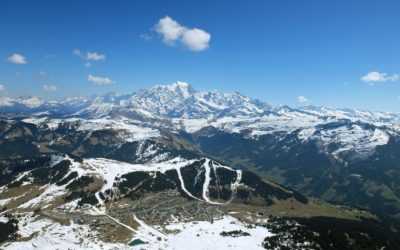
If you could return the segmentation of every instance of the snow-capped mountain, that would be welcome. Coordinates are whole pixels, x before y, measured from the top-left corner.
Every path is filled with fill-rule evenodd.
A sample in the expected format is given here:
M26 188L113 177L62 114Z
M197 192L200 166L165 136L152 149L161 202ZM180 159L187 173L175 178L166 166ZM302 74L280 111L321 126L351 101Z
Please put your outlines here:
M239 93L223 93L216 91L196 91L186 82L177 82L170 85L159 85L130 94L123 95L112 93L101 96L86 98L82 97L68 98L56 101L47 101L37 97L24 97L16 98L0 97L0 113L12 113L24 115L37 115L47 111L49 115L77 116L96 117L107 117L114 113L132 112L146 116L173 119L209 119L225 117L258 117L269 116L303 118L324 120L331 119L346 119L374 123L399 123L400 115L396 113L363 111L352 109L337 109L325 107L307 106L296 108L285 106L273 107L267 103L244 96Z
M396 113L363 111L352 109L337 109L325 107L307 106L296 108L285 106L273 107L267 103L244 96L239 93L223 93L216 91L196 91L186 82L177 82L170 85L159 85L130 94L123 95L112 93L101 96L86 98L82 97L68 98L56 101L47 101L37 97L28 97L12 98L4 96L0 98L0 112L33 115L46 111L53 115L100 117L106 117L114 112L119 113L130 111L145 115L166 118L198 119L228 117L247 117L278 116L308 117L317 119L347 119L355 121L382 123L390 123L399 122L400 115Z
M171 85L164 86L160 85L154 87L148 90L141 91L133 98L132 102L136 108L142 108L151 113L172 118L202 118L212 116L239 115L253 115L262 114L268 105L258 102L247 97L243 96L238 93L222 93L214 91L215 92L196 92L189 84L182 82L178 82Z
M95 98L90 105L74 115L81 115L85 114L90 117L98 117L107 116L113 113L135 113L150 117L169 118L196 118L215 117L229 115L250 115L250 116L262 114L269 106L265 104L236 93L204 92L195 91L189 84L182 82L178 82L170 85L158 85L149 89L140 91L130 95L107 95Z
M112 119L114 124L124 125L127 121L140 126L171 130L176 132L183 131L190 133L195 133L210 126L225 132L241 134L254 139L268 135L277 135L281 138L294 134L303 142L314 141L322 150L336 159L343 160L344 155L355 152L351 158L360 158L371 155L375 150L376 146L386 145L392 136L399 136L400 126L400 115L396 113L363 111L352 109L338 109L323 107L308 106L296 108L285 106L273 107L266 103L242 95L238 93L223 93L215 91L196 91L188 83L177 82L170 85L159 85L130 94L122 95L111 93L106 95L89 98L72 98L56 101L45 101L37 97L19 98L15 99L4 97L0 100L0 113L7 117L30 116L32 122L35 117L48 118L45 122L57 123L57 119L67 119L75 118L91 120L88 124L97 124L97 126L108 126L108 119Z
M131 114L133 113L147 117L170 118L197 118L216 117L230 115L244 115L249 116L260 115L270 108L268 104L255 100L237 93L203 92L195 91L189 84L182 82L177 82L170 85L158 85L149 89L141 90L135 93L126 95L120 95L112 93L106 95L89 98L72 98L56 101L46 101L36 97L18 98L14 99L7 97L0 98L0 112L7 113L12 113L24 115L40 115L46 112L50 115L57 116L73 116L97 118L109 116L113 114Z

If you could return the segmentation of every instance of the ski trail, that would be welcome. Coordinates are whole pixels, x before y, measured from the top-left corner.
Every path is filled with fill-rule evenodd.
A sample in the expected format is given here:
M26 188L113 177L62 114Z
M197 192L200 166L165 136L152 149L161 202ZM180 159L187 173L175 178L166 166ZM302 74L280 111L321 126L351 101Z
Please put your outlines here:
M181 187L184 192L189 196L194 199L200 201L204 201L200 199L191 194L186 188L184 184L184 181L179 167L177 168L176 169L178 176L179 179L181 183Z
M220 190L221 192L221 187L219 179L217 172L217 168L215 163L214 165L214 162L211 162L212 166L212 170L214 171L215 178L216 188L217 186L218 197L221 197Z
M211 204L216 205L221 205L224 203L215 202L210 200L208 196L208 192L211 179L210 176L211 172L210 165L210 160L207 159L203 166L205 169L205 179L203 185L203 189L202 196L205 201Z
M242 179L242 170L236 170L237 177L234 183L231 185L232 191L235 191L236 192L238 186L239 186Z
M231 203L233 199L234 199L237 192L237 189L240 184L240 183L242 179L242 170L235 170L236 172L236 178L235 182L231 184L231 189L232 193L231 198L224 204L228 204Z
M203 163L203 167L205 170L205 179L203 185L203 189L202 196L205 201L210 202L208 197L207 196L208 189L210 182L210 172L209 161L208 158L204 164Z
M105 204L103 200L102 200L100 196L100 192L101 191L97 192L96 191L95 196L99 203L102 209L105 209ZM105 213L105 210L104 211Z

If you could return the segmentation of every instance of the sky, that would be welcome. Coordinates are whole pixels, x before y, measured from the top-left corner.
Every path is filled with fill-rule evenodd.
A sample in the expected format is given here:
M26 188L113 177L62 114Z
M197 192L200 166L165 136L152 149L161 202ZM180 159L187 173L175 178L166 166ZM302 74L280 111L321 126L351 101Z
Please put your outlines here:
M2 0L0 4L0 96L27 96L35 95L50 99L72 96L84 96L111 92L128 93L157 84L168 84L177 81L186 81L199 90L218 90L226 92L235 91L277 105L320 105L400 112L400 14L400 1L344 0L327 1L313 0L264 0L242 1L221 0L185 1L129 1L93 1L63 0L58 1Z

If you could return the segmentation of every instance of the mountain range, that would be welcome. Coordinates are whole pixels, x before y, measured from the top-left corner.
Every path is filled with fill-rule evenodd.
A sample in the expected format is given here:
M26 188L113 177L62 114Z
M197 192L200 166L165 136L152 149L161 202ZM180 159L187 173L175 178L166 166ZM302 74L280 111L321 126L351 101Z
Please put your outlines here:
M141 90L136 93L126 95L110 94L88 98L78 97L65 99L57 101L46 101L37 97L19 98L14 99L3 96L0 102L0 112L4 118L28 118L31 122L36 124L46 122L53 123L77 119L88 120L87 124L102 126L122 126L134 124L144 128L151 128L155 130L167 129L175 133L201 134L209 128L213 128L220 132L235 135L241 135L244 139L257 140L271 136L281 140L291 135L303 144L311 142L317 145L318 149L335 161L345 164L352 160L359 159L364 159L372 155L379 147L387 145L399 136L400 126L400 114L387 112L378 112L362 111L354 109L339 109L323 107L307 106L296 108L285 106L273 107L267 103L244 96L238 93L202 92L194 90L189 84L182 82L177 82L170 85L158 85L149 89Z
M43 100L37 97L16 98L0 97L0 220L0 247L6 249L32 248L38 246L49 249L180 249L191 242L204 242L195 247L206 249L219 241L218 249L242 249L250 244L255 249L398 249L400 245L397 235L400 228L400 114L309 106L300 107L276 106L235 93L197 91L184 81L168 85L160 85L130 94L110 94L92 97L79 97L53 101Z

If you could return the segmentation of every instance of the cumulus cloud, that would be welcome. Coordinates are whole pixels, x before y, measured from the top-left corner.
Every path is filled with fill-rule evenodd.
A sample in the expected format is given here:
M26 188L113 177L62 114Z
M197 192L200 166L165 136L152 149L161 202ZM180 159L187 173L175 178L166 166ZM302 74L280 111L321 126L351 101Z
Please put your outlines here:
M5 86L2 84L0 84L0 92L2 92L6 90Z
M88 81L93 83L94 84L99 86L110 85L116 82L107 77L96 76L89 74L88 77Z
M169 45L173 45L178 41L190 50L195 51L202 51L208 48L211 38L210 34L204 30L197 28L188 28L180 24L168 16L160 19L158 23L155 26L155 31L161 35L163 42Z
M391 82L400 80L400 75L396 74L388 75L390 74L378 72L377 71L373 71L368 73L362 77L361 78L362 81L371 84L369 85L373 85L377 83Z
M206 49L209 47L209 43L211 36L210 34L200 29L195 28L195 29L188 30L183 34L182 38L182 42L190 49L194 51L201 51Z
M180 38L186 28L168 16L165 17L160 19L158 23L156 24L155 28L156 32L162 35L163 39L164 42L170 44L174 42Z
M298 96L297 99L298 102L303 104L309 102L309 99L304 96Z
M7 58L8 62L15 64L27 64L27 59L23 55L16 53L15 53L11 55Z
M42 86L44 91L49 92L53 92L57 90L57 86L49 84L45 84Z

